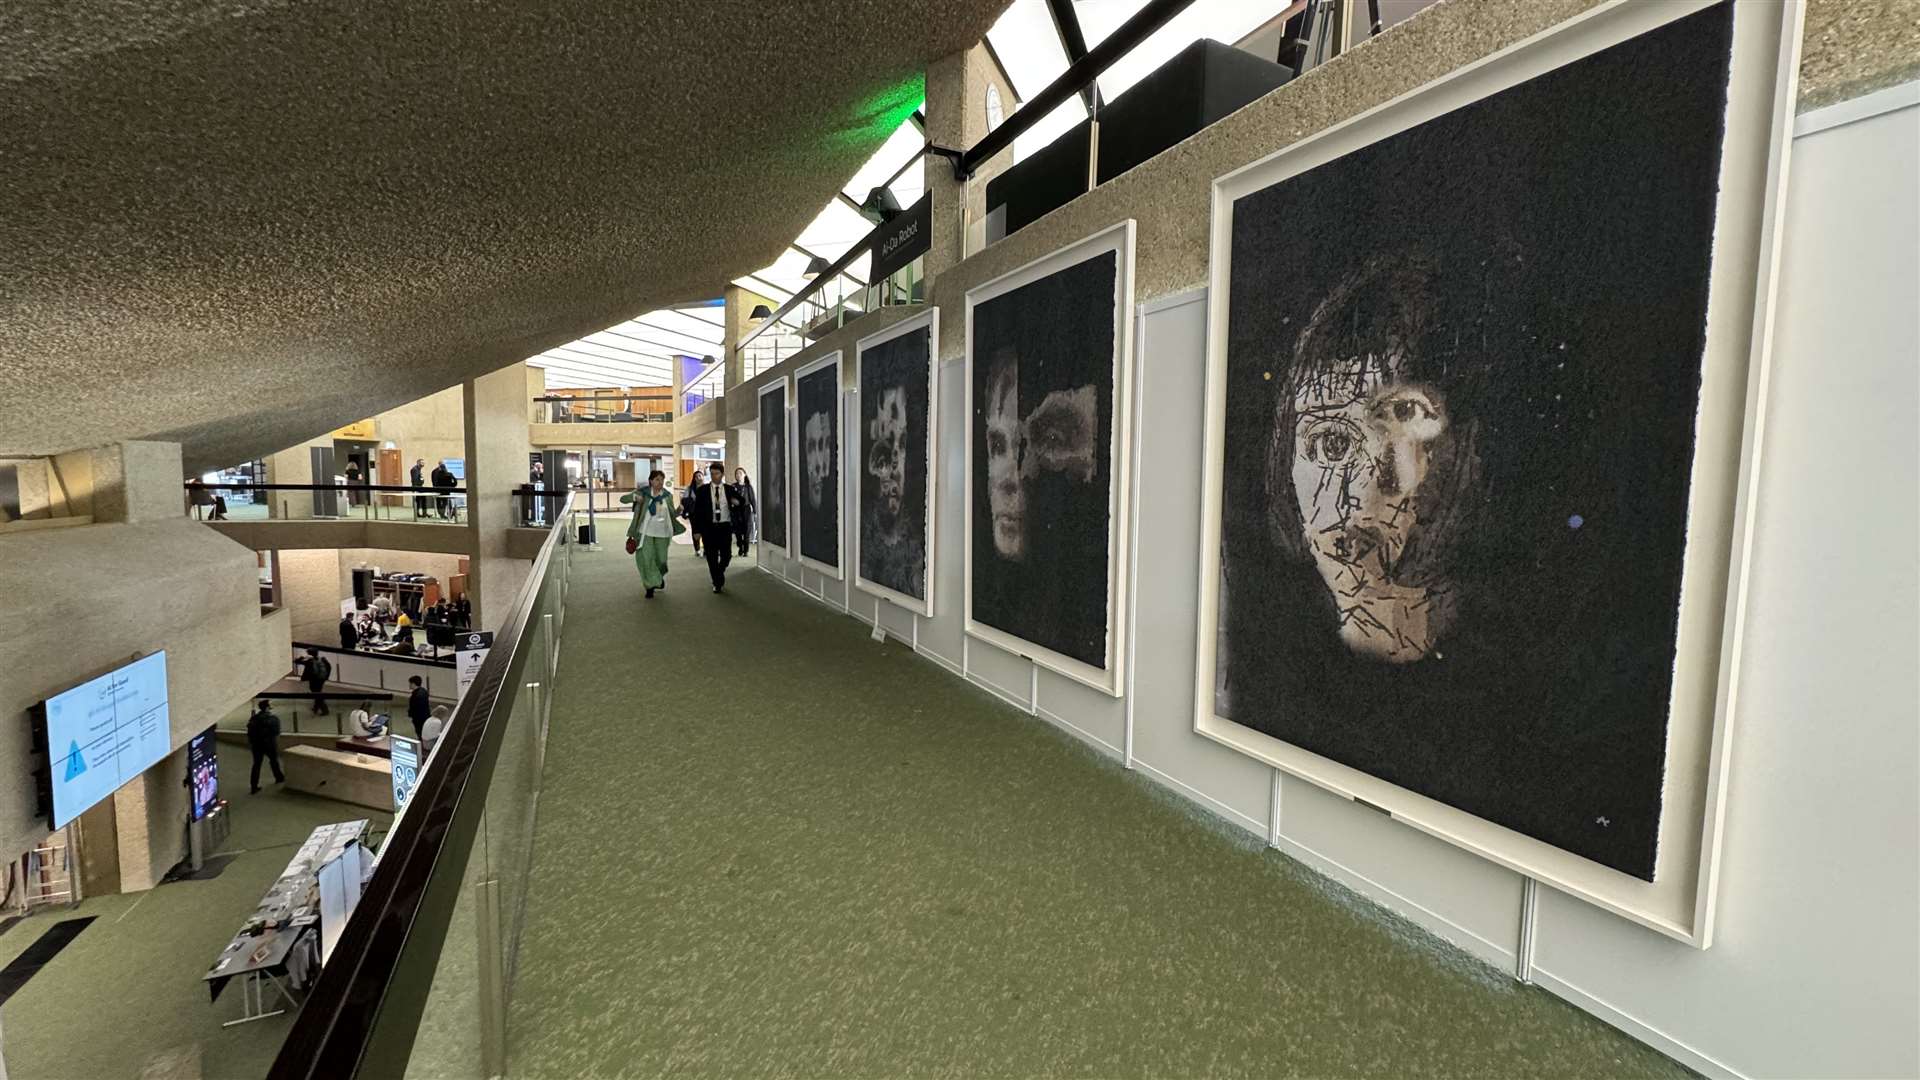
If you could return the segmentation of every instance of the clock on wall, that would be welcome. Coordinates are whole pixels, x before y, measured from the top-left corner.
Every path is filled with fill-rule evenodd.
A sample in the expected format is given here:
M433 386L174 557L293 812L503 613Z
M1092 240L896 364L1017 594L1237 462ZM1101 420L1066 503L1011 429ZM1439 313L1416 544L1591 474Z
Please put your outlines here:
M1002 122L1004 118L1004 111L1001 96L998 90L997 86L989 85L986 92L985 107L986 121L989 133L997 128Z

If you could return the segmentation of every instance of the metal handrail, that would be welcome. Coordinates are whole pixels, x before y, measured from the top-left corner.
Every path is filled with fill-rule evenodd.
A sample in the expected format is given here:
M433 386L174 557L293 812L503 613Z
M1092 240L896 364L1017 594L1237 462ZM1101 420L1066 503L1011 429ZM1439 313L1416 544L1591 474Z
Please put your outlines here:
M532 617L546 583L550 561L566 537L567 508L563 506L485 660L449 721L429 767L422 772L403 816L397 819L359 903L300 1010L267 1075L270 1080L335 1080L356 1075L364 1066L375 1075L401 1075L433 981L434 969L460 890L459 873L435 880L441 859L456 859L464 866L485 810L486 793L508 722L513 695L510 676L542 646ZM418 934L417 947L402 970L403 951Z

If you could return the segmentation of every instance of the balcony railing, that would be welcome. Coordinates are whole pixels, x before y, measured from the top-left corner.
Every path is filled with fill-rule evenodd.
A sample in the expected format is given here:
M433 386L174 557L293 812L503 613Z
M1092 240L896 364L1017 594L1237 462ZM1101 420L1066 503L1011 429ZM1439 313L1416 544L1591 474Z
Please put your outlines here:
M658 397L606 396L584 397L545 396L534 399L531 420L535 423L582 423L671 422L673 418L671 399Z
M386 520L449 525L466 525L466 489L462 486L441 487L335 483L327 484L206 484L191 482L183 485L188 513L200 520Z
M563 502L516 601L496 626L492 647L423 766L409 800L391 824L370 878L330 957L312 985L268 1075L275 1080L400 1076L406 1074L428 1001L443 993L452 996L433 1010L436 1044L479 1048L478 1075L504 1075L506 1002L515 971L532 853L532 831L572 560L573 508Z

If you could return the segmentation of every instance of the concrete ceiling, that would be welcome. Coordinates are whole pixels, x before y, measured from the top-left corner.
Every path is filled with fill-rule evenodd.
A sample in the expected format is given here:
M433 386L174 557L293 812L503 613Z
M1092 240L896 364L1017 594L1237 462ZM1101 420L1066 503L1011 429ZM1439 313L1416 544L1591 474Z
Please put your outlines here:
M0 6L0 455L50 454L132 437L181 441L189 470L230 464L276 450L663 305L716 295L725 281L770 262L918 102L926 64L978 41L1008 0L847 0L808 2L337 0L19 0Z

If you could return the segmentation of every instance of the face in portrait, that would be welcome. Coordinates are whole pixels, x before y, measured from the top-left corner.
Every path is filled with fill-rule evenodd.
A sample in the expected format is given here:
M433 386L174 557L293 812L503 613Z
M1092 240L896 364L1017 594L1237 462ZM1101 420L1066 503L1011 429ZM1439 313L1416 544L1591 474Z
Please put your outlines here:
M974 306L974 447L971 603L973 620L1098 668L1107 664L1112 437L1117 257L1107 252Z
M904 388L895 386L881 391L874 416L868 427L869 449L866 465L868 479L874 486L879 523L885 530L898 528L904 503L906 460L904 443L907 427L906 396Z
M823 504L832 463L832 442L831 417L825 413L815 413L807 418L804 430L805 489L808 508L818 510Z
M1332 601L1340 638L1352 652L1393 664L1428 658L1456 615L1455 590L1446 563L1454 545L1448 534L1463 487L1473 484L1478 469L1471 454L1461 455L1443 391L1421 378L1420 340L1427 287L1423 268L1410 263L1372 268L1342 284L1318 306L1294 349L1290 394L1278 400L1273 437L1277 469L1291 481L1293 522L1282 511L1279 529L1294 533L1282 542L1303 544Z

